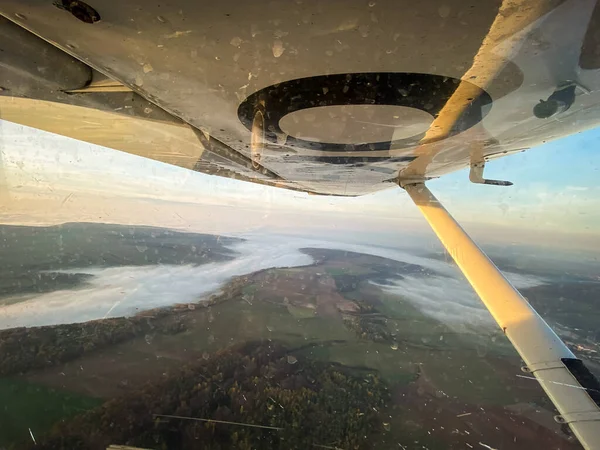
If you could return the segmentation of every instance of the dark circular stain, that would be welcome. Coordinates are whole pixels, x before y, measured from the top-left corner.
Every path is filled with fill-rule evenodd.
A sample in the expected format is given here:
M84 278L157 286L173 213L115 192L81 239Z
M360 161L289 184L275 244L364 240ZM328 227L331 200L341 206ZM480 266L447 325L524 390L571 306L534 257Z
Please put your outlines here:
M461 80L454 78L428 74L383 72L385 73L355 73L317 76L291 80L266 87L252 94L243 101L238 108L238 119L251 132L253 118L257 108L264 108L265 116L265 139L273 143L277 143L277 136L283 133L280 124L281 119L288 114L308 108L345 105L385 105L409 107L425 111L435 117L453 94ZM305 149L334 152L388 150L392 147L396 149L416 146L425 134L424 133L398 140L355 144L328 142L314 142L291 136L287 136L287 145ZM488 112L492 99L487 92L483 91L479 97L472 99L451 130L450 136L455 135L479 123ZM333 163L349 163L348 158L340 158Z
M92 24L101 20L99 13L92 7L86 3L82 1L76 0L62 0L55 3L56 6L69 12L75 17L81 21L87 23Z

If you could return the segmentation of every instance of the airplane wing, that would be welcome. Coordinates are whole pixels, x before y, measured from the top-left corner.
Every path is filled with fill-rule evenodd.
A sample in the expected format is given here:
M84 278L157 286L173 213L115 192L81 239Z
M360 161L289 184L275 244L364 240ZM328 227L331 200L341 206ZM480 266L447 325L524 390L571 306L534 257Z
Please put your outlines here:
M486 161L593 127L599 122L600 79L595 26L600 12L594 1L464 2L427 2L417 8L392 1L291 2L273 6L262 1L244 5L231 1L208 5L178 0L163 6L136 1L59 2L3 0L0 4L0 45L2 49L0 118L206 173L320 194L353 196L378 191L408 180L422 181L467 167L480 168Z

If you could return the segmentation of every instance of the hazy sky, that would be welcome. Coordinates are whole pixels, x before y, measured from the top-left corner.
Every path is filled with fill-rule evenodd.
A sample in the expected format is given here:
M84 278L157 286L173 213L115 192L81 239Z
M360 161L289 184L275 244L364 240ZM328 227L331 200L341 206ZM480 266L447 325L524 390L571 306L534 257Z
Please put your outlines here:
M2 154L4 181L8 187L8 198L4 195L0 209L0 222L37 224L83 221L144 224L210 232L235 233L277 230L297 234L318 232L328 234L361 233L385 240L396 235L401 240L404 231L428 231L428 227L408 197L400 188L356 198L319 197L206 175L7 122L0 121L0 147ZM430 182L430 188L466 228L485 239L515 243L556 244L562 247L600 251L600 154L597 150L600 140L600 128L546 144L526 152L488 163L486 177L514 181L513 187L498 187L470 184L467 171L461 171Z

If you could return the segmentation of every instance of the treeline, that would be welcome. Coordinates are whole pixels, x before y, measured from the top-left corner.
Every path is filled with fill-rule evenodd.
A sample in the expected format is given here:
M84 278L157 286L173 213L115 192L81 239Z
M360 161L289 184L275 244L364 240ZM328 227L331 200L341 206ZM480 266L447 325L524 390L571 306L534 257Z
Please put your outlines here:
M244 286L247 282L246 277L239 277L232 280L220 293L201 303L187 305L187 304L149 310L132 317L95 320L83 323L67 324L27 328L19 327L0 331L0 376L12 375L53 366L76 359L90 352L127 341L150 333L173 334L185 331L190 324L188 316L191 311L187 308L205 307L240 297Z
M38 450L81 449L105 449L111 445L123 445L160 450L199 449L289 449L332 448L357 449L369 448L369 437L381 427L380 409L388 399L387 387L374 374L355 376L341 367L325 363L317 363L288 355L285 349L271 343L252 343L215 353L208 361L200 360L168 378L149 384L137 391L107 402L100 407L57 425L47 435L37 437L37 445L30 443L29 448ZM216 420L229 423L199 421L193 419Z
M164 317L157 317L149 318L136 316L129 318L105 319L81 323L29 328L21 327L0 331L0 376L12 375L59 364L75 359L89 352L126 341L149 332L175 333L185 330L185 325L179 320L160 320ZM157 311L158 316L164 316L167 312Z

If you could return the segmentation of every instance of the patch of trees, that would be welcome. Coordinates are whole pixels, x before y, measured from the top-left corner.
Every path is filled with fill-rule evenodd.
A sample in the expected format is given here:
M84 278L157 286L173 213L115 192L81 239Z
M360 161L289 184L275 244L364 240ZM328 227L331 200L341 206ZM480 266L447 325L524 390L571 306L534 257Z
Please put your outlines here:
M38 437L37 447L32 442L30 448L51 450L66 449L104 449L113 444L156 449L291 449L330 448L358 449L369 448L369 437L380 428L382 421L379 411L388 399L387 387L373 374L355 375L344 367L292 357L283 348L271 343L251 343L216 353L207 360L201 360L160 381L146 385L137 391L109 401L102 406L59 424L46 435Z
M72 360L92 351L129 340L133 338L150 332L177 333L185 330L185 325L179 320L161 320L165 312L157 311L159 317L150 318L139 316L129 318L105 319L81 323L29 328L21 327L0 331L0 375L4 376L21 373L36 369L52 366Z
M234 279L217 294L200 303L178 305L150 310L131 317L94 320L89 322L27 328L19 327L0 331L0 376L12 375L53 366L78 358L90 352L118 344L149 333L175 334L186 330L189 325L191 310L202 307L207 307L225 301L240 297L247 280L241 276Z

